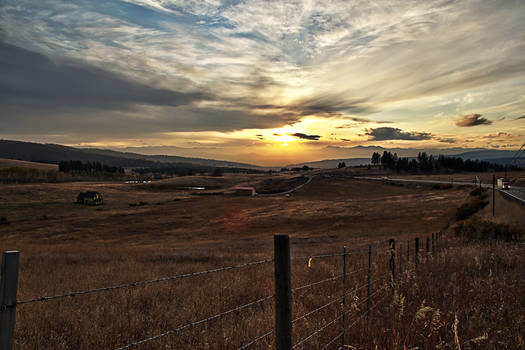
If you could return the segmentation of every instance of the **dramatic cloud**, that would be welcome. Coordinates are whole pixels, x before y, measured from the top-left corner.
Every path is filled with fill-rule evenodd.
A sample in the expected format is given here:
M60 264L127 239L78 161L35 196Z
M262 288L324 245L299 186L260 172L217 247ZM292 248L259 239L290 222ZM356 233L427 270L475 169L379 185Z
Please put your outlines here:
M207 0L197 1L161 0L89 1L35 0L2 0L0 7L0 73L0 137L15 138L19 135L58 142L68 140L120 139L134 145L142 145L142 140L160 140L179 145L175 132L207 132L207 141L215 133L241 132L246 140L253 141L255 134L267 135L269 129L301 130L305 135L320 135L322 141L297 143L305 147L319 147L320 142L339 142L328 138L329 132L338 128L338 137L364 143L364 138L398 140L430 140L433 144L448 139L464 140L466 131L444 121L461 111L483 110L485 117L458 121L459 126L485 125L486 132L510 132L523 135L525 128L509 118L497 121L502 116L522 116L525 104L525 47L522 35L525 18L525 1L498 2L430 0L426 1L394 0L363 1L330 0L310 1ZM388 121L401 125L404 130L432 130L433 135L390 128L373 128L360 140L352 129L379 126Z
M455 122L456 125L462 127L468 127L480 125L488 125L492 124L492 121L490 121L485 118L483 118L481 114L472 114L470 115L465 115L460 119Z
M43 55L16 47L5 43L0 43L0 77L0 102L4 105L15 103L28 108L32 106L40 107L45 106L52 108L70 107L104 109L124 109L133 104L145 104L172 107L191 103L204 98L202 93L185 93L149 86L129 80L117 74L79 62L55 62Z
M319 140L320 136L318 135L309 135L302 133L294 133L292 134L286 134L289 136L298 137L296 138L311 140Z
M500 132L496 134L489 134L482 137L482 138L491 139L503 139L510 138L513 136L509 133L504 132Z
M515 119L517 120L521 119L525 119L525 115L521 116Z
M370 119L357 117L346 117L343 119L348 119L353 121L356 123L347 124L343 124L339 126L335 127L338 129L352 128L356 127L357 124L365 124L369 123L384 124L393 123L390 121L375 121Z
M388 140L427 140L432 138L432 135L430 133L422 132L405 132L398 128L384 127L376 128L365 129L365 135L370 136L369 140L375 140L379 141Z
M453 138L438 138L437 140L442 143L448 143L453 144L451 143L456 143L456 140Z

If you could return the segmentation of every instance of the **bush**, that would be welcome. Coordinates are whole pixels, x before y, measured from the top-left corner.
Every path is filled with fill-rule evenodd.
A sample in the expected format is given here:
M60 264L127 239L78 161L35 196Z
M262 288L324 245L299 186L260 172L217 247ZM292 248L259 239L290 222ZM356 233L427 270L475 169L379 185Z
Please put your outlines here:
M218 177L223 176L223 170L220 168L215 168L215 169L212 174L212 176L216 176Z
M468 218L474 214L478 211L484 208L488 205L489 201L485 201L483 197L479 197L481 198L476 198L460 206L457 210L456 215L456 219L459 220L463 220Z
M483 199L487 198L488 196L488 195L485 190L478 188L476 188L470 192L470 195L473 196L477 196Z
M448 189L452 189L453 187L453 185L448 183L442 183L440 184L435 184L431 187L434 189L439 189L443 190Z
M516 231L512 231L508 224L501 224L486 220L480 220L477 216L461 223L455 227L455 235L471 240L475 240L479 241L484 240L503 240L508 242L521 240L520 234Z

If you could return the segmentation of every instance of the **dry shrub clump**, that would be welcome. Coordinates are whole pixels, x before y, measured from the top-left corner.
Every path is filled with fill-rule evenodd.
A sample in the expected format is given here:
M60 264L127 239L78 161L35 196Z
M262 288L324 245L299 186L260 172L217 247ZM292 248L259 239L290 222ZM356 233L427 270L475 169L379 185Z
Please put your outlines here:
M462 246L458 240L457 245L436 253L430 253L423 258L423 262L416 271L413 265L407 270L403 272L397 282L390 308L381 328L372 332L375 333L369 343L351 344L359 348L372 348L373 344L381 344L380 348L395 349L522 349L525 345L525 310L522 306L525 300L521 267L525 262L525 251L522 245L503 243L474 243Z
M480 241L487 240L502 240L507 242L516 241L520 241L522 235L519 231L512 229L509 225L501 223L497 223L487 220L483 220L476 216L474 216L466 221L458 223L458 224L455 228L455 234L459 237L465 238L468 240Z
M463 204L457 209L456 216L456 220L464 220L470 217L477 212L487 206L489 202L486 200L487 196L486 194L481 194L479 195L474 195L474 198Z

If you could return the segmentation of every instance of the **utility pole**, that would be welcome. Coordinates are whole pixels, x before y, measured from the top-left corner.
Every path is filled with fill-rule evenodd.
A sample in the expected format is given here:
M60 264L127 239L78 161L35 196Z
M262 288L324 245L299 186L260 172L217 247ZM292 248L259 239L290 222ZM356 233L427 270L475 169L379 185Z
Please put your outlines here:
M494 173L493 175L493 191L492 212L494 218L495 215L495 191L496 179Z

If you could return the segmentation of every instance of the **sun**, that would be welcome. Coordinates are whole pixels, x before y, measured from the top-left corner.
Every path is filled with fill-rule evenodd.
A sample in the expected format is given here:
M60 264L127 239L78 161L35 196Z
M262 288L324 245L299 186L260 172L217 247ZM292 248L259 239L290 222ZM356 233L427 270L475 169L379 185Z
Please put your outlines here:
M281 128L271 130L272 133L271 136L274 141L278 143L282 146L287 146L290 145L288 144L297 140L294 136L291 136L292 132L292 128L290 126L286 126Z

